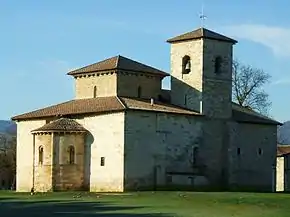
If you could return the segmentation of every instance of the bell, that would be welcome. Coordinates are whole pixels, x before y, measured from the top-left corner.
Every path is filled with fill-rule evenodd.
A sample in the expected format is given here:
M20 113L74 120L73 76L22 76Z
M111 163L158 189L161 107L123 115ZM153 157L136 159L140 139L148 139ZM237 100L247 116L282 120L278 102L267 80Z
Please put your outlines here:
M184 69L185 73L189 73L190 71L190 61L187 61L185 67L185 71Z
M185 70L189 72L190 70L190 61L187 61L185 68Z

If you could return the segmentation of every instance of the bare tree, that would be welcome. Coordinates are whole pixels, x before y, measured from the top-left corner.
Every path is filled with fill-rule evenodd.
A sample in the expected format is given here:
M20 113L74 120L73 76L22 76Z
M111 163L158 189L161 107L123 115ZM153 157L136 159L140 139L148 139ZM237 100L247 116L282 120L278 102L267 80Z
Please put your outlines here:
M257 68L253 68L253 67L249 65L245 65L241 63L237 60L234 60L233 65L233 76L232 80L233 84L233 100L240 105L259 112L267 116L272 102L269 101L269 96L263 89L264 85L270 81L271 76L265 72L261 69Z

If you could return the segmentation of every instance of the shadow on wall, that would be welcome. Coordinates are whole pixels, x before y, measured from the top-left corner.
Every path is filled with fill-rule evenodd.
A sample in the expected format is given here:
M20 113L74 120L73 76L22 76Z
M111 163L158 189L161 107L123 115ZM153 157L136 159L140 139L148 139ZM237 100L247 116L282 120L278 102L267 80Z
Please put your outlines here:
M174 77L171 77L171 103L185 108L187 107L191 110L193 110L197 112L200 112L200 102L202 99L202 92L189 85L181 80ZM190 76L190 74L188 75L183 75L186 76Z
M172 215L148 213L146 214L137 214L133 213L135 209L138 211L145 207L135 206L118 206L105 202L88 202L73 200L66 200L62 201L58 200L44 200L40 201L22 200L18 200L14 197L12 201L9 197L7 198L0 198L1 205L0 208L0 213L9 213L9 217L27 216L42 217L94 217L102 216L103 217L168 217Z
M94 142L94 138L92 134L89 132L88 132L85 139L85 147L84 154L85 152L84 169L84 190L90 190L90 183L91 165L91 151L92 147L91 147Z

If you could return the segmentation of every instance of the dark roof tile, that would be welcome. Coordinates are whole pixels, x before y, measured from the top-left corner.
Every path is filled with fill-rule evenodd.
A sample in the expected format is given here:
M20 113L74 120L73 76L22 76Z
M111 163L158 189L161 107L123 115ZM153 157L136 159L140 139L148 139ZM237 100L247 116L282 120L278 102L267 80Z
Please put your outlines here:
M290 154L290 146L286 145L280 145L282 146L278 146L277 149L277 155L278 157L288 155Z
M184 41L197 39L204 38L216 40L228 42L235 44L237 41L228 37L225 36L212 31L205 28L199 28L199 29L177 36L167 40L167 42L172 43L174 43Z
M22 120L42 118L56 116L76 115L81 114L94 114L106 112L114 112L123 111L127 109L137 110L154 111L183 114L196 115L200 114L180 107L155 101L152 107L150 100L137 99L137 98L116 97L112 97L103 97L87 99L82 99L74 100L59 104L51 106L41 109L20 115L13 117L12 120Z
M49 132L53 131L64 132L83 132L87 131L82 125L71 119L65 118L60 118L45 125L32 131L33 133L40 132Z
M141 99L124 97L120 97L120 98L126 107L129 109L135 110L152 111L162 112L173 113L192 115L201 115L201 114L190 110L173 105L172 104L164 103L161 102L156 100L153 101L153 105L151 105L151 100L149 99Z
M152 67L133 60L119 55L114 57L112 57L104 60L72 71L67 74L70 75L76 75L85 73L98 72L112 70L124 70L136 72L140 72L153 74L158 75L164 77L170 75L167 73Z
M22 120L26 119L56 116L72 115L81 114L97 113L106 112L112 112L117 111L124 110L123 106L119 101L117 97L101 97L97 98L83 99L74 100L51 106L27 113L13 117L12 120Z
M232 116L233 120L240 122L249 123L269 124L276 125L281 125L283 124L259 113L244 107L239 105L235 103L232 103Z

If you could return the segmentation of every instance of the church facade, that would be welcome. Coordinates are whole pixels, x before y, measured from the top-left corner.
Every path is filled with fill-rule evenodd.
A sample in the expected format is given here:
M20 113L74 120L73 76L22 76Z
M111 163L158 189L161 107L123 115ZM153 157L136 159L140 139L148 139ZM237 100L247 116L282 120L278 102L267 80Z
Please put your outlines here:
M16 116L12 118L17 124L17 170L16 191L46 191L87 190L97 192L120 192L132 190L171 188L179 189L183 188L238 189L246 189L266 191L272 191L275 186L275 176L277 129L278 122L232 102L232 76L233 46L237 41L204 28L199 29L167 40L171 47L171 74L122 56L116 56L67 73L75 78L75 99L66 102ZM171 75L171 90L162 90L161 85L162 79Z

